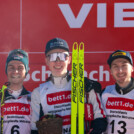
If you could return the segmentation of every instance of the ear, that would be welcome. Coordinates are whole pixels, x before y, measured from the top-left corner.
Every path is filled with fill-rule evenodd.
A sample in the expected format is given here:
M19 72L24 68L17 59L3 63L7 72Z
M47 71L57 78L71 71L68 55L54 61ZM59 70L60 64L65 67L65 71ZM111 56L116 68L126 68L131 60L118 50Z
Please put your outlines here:
M48 67L49 63L49 62L47 57L45 57L45 62Z
M110 71L111 76L113 74L111 68Z
M71 62L71 56L69 56L68 64L72 63Z
M132 65L132 73L134 71L134 67Z

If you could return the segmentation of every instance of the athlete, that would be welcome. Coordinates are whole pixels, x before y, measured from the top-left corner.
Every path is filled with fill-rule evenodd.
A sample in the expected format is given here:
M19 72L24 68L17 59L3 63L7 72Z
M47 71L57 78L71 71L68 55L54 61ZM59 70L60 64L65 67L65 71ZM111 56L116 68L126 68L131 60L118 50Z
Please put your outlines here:
M68 45L66 41L60 38L55 38L47 42L45 53L45 58L46 64L49 68L51 72L51 76L48 79L48 81L40 85L40 86L33 90L31 98L32 114L32 129L31 133L34 134L38 134L38 131L36 126L36 122L44 115L50 114L54 115L56 114L62 116L63 122L63 127L62 134L70 134L71 130L71 101L71 77L68 72L68 67L71 62L71 57L69 54L69 49ZM94 119L91 124L92 130L91 134L101 134L106 128L107 122L100 102L100 98L99 93L98 93L93 89L93 85L100 88L100 84L96 82L96 85L94 81L91 81L86 78L85 80L87 84L86 85L87 98L86 102L93 104L93 111ZM86 127L89 128L89 126Z
M105 134L133 134L134 132L134 89L134 79L132 78L133 66L133 61L131 56L129 52L121 50L117 50L110 55L107 61L110 67L110 71L115 81L115 84L113 85L107 86L103 92L101 97L104 108L105 111L107 116L108 121L107 132L106 130Z
M1 134L30 134L31 130L31 124L30 126L31 116L31 109L30 105L31 97L30 92L25 89L23 85L23 82L28 72L29 65L28 54L24 51L20 49L16 49L12 51L11 51L8 56L6 62L6 69L5 69L8 81L8 82L7 86L3 92L1 90L1 100L3 100L4 105L1 106L0 110L1 115L3 115L3 122L2 120L0 121L4 123L1 123ZM2 99L3 97L4 99L4 100Z

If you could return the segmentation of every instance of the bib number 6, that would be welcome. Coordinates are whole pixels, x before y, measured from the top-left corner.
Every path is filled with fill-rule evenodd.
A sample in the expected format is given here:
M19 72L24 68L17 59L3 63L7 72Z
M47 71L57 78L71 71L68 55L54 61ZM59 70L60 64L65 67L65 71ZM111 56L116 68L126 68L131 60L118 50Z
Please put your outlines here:
M19 129L18 131L19 127L18 125L14 125L11 129L11 134L20 134Z

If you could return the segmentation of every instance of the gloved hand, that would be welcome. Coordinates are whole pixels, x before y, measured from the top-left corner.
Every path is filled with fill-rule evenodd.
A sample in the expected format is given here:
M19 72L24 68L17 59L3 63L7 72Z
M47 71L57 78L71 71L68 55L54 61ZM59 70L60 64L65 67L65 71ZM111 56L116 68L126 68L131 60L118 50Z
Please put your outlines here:
M38 131L36 130L31 130L31 134L38 134Z
M91 128L93 129L91 133L89 134L102 134L102 132L105 132L107 127L107 119L105 118L98 118L94 120L91 122Z

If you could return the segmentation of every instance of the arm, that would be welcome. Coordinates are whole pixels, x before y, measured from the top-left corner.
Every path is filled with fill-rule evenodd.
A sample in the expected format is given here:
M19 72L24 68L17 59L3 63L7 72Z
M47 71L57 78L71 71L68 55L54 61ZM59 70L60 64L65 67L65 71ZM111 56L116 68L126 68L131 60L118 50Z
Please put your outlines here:
M32 128L31 134L38 134L37 130L36 123L39 119L40 114L39 116L40 112L40 95L37 87L36 89L34 89L31 96L31 101L32 113L31 126L31 130Z
M107 122L105 114L101 103L100 97L101 87L100 83L96 82L97 81L92 81L88 79L86 79L85 87L85 91L87 95L87 103L88 103L92 104L93 108L93 111L94 119L91 123L91 128L93 128L93 132L92 130L91 134L93 133L96 134L100 134L105 131L107 126Z
M101 105L100 97L99 93L97 93L93 90L95 89L91 90L92 91L88 92L88 103L91 103L93 106L94 115L94 119L99 118L105 118L105 114L103 110L102 103Z
M89 96L88 103L91 103L93 106L94 119L91 123L91 128L93 128L92 132L90 133L93 134L91 133L96 134L100 134L105 131L107 126L107 122L105 114L103 110L102 105L100 100L100 96L99 93L95 93L94 89L93 91L92 89L88 94Z

